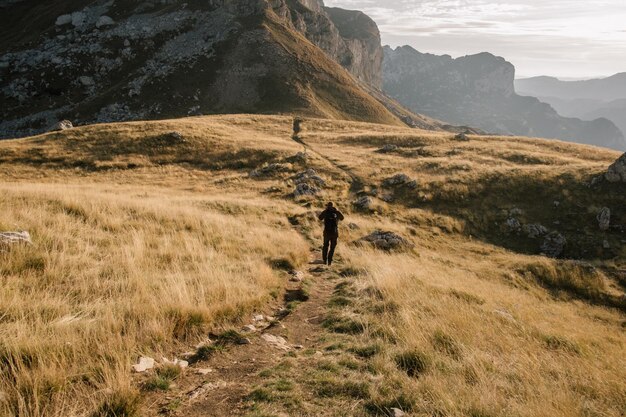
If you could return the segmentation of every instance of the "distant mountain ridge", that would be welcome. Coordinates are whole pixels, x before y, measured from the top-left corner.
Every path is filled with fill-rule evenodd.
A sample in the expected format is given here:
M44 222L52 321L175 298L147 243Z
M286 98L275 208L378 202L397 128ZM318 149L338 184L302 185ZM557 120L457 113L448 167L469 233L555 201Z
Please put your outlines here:
M551 106L533 97L524 97L516 93L514 83L515 67L503 58L484 53L454 59L448 55L440 56L422 53L409 46L393 48L386 46L384 50L385 56L383 64L383 90L411 110L459 125L469 125L494 133L553 138L607 147L619 150L626 150L626 139L614 123L604 118L588 121L560 116Z
M611 101L626 98L626 72L622 72L606 78L574 81L562 81L555 77L543 76L515 80L515 85L518 92L535 96L548 97L555 97L563 99L587 99L607 101Z
M515 80L517 90L524 95L536 95L543 101L548 103L564 116L580 118L584 120L591 120L602 117L612 121L622 132L626 134L626 73L619 73L607 78L577 81L562 81L552 77L538 77Z

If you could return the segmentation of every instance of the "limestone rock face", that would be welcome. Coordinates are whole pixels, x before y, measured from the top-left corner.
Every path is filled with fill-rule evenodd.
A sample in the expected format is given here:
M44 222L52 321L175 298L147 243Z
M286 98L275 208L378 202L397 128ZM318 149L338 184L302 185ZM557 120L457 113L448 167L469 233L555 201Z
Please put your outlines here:
M375 22L362 12L325 7L321 0L300 0L301 4L306 7L285 9L283 5L275 6L274 10L281 10L283 15L291 20L294 28L299 31L357 78L365 83L378 88L382 88L382 70L383 52L379 30Z
M609 168L606 174L605 173L605 177L609 182L616 183L621 182L626 184L626 152L613 164Z
M542 252L547 256L553 258L557 258L561 256L567 243L566 238L557 232L552 232L546 236L541 246Z
M611 215L611 211L608 207L604 207L598 212L597 217L599 228L601 231L605 231L609 230L610 226Z
M472 126L494 134L531 136L558 139L607 147L626 151L626 138L614 123L602 118L591 121L562 117L549 105L540 101L536 98L517 95L514 88L515 67L503 58L486 53L462 57L455 59L447 55L440 56L421 53L408 46L394 48L384 47L383 77L383 91L413 111L459 125Z
M73 127L73 125L71 121L67 120L62 120L55 124L50 130L53 131L61 131L74 128Z
M11 39L11 46L0 57L0 138L25 136L43 132L59 120L70 118L80 124L168 118L213 113L292 112L319 117L331 117L395 124L402 124L369 89L380 88L383 54L378 29L373 21L361 13L325 7L321 0L210 0L199 2L168 0L141 2L130 0L78 0L74 2L54 2L25 13L11 3L2 12L18 16L13 24L0 27L4 39ZM35 18L42 21L41 32L21 36L21 26ZM301 34L311 42L302 42Z

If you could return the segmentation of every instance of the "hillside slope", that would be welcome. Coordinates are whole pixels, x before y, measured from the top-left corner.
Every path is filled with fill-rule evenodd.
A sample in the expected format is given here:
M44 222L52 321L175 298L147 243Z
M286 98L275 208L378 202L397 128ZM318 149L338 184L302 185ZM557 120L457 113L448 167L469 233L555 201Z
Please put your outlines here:
M385 47L384 74L384 92L413 111L458 124L470 125L497 134L508 134L559 139L608 147L619 150L626 150L626 140L622 132L609 120L602 118L591 121L562 117L549 105L533 97L524 97L515 93L514 81L515 67L502 58L486 53L456 58L421 53L408 46L394 49Z
M132 1L64 1L44 4L35 0L4 3L0 19L0 137L13 137L43 132L64 118L77 124L166 118L219 113L284 113L391 124L403 124L389 109L403 116L410 113L384 95L373 97L363 88L378 89L381 78L382 50L378 29L373 21L359 12L323 8L322 1L279 0L187 2L177 1L139 3ZM444 124L427 118L410 115L420 122L420 126L438 129Z
M24 139L0 141L0 231L29 230L33 244L0 250L0 415L33 417L170 415L201 416L207 415L380 416L392 414L467 416L481 415L587 417L590 413L618 417L624 413L626 371L625 356L626 221L624 184L599 180L619 153L572 143L527 138L472 136L462 142L449 133L354 122L306 119L298 142L291 139L293 118L280 116L232 115L87 126ZM321 231L315 215L331 199L345 214L335 266L329 269L317 264ZM406 243L391 251L359 241L376 230L392 231ZM156 369L132 375L131 367L141 355L157 359ZM191 366L182 370L162 358L187 358ZM600 228L598 214L610 210L609 228Z

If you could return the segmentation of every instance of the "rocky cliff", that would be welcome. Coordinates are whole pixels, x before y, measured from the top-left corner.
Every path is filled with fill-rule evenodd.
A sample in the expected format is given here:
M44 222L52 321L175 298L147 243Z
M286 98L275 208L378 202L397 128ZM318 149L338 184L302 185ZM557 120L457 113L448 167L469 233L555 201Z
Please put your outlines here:
M226 112L296 113L315 116L400 124L400 119L388 110L398 107L382 94L374 98L366 90L380 87L383 54L378 30L374 22L362 13L324 7L320 0L222 0L188 1L166 0L139 2L128 0L71 0L52 2L32 0L6 1L0 3L0 137L12 137L42 132L64 117L78 123L149 119Z
M533 97L522 97L515 93L514 83L515 67L502 58L486 53L454 59L447 55L441 56L421 53L410 47L406 46L395 49L385 47L383 88L386 93L413 111L454 123L474 126L493 133L556 138L575 142L592 144L622 150L626 149L626 141L618 128L606 118L590 121L561 117L553 108Z

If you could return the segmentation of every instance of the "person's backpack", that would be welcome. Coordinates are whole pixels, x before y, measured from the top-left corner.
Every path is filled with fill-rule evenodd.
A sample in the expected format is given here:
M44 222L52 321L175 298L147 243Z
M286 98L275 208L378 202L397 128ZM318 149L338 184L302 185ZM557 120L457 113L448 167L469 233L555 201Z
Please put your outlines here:
M334 211L329 211L326 215L324 220L325 222L325 231L333 233L338 233L338 216L336 212Z

